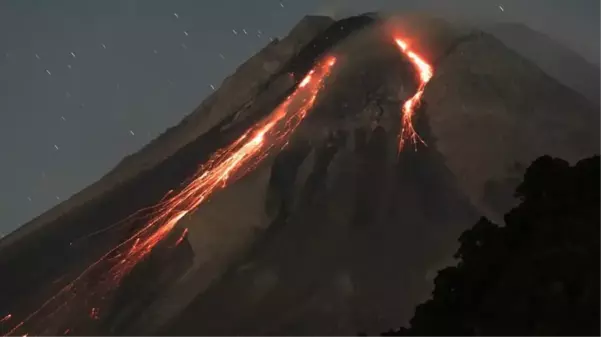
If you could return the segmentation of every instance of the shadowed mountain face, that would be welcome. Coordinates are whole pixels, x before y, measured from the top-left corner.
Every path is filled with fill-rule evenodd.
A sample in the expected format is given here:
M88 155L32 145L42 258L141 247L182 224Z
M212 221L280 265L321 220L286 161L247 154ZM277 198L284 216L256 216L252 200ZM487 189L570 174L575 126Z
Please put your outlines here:
M562 83L583 95L587 98L594 104L599 105L601 88L600 87L600 71L599 67L588 62L580 55L557 42L551 38L520 24L498 24L485 29L510 48L515 50L526 58L536 63L542 70Z
M447 264L455 248L455 238L482 214L496 214L512 204L513 174L521 174L520 165L545 153L575 160L599 151L598 112L581 96L556 81L488 34L459 30L441 21L412 18L411 26L425 35L408 35L411 31L392 20L384 23L370 16L359 16L335 22L323 17L307 17L281 42L269 46L243 66L187 119L122 165L87 192L34 221L31 225L0 242L0 268L3 272L2 289L12 289L0 303L0 313L9 312L20 318L66 283L78 271L144 224L141 220L124 227L106 228L137 210L157 203L169 190L179 188L213 152L231 142L275 108L323 54L335 54L339 62L318 97L317 103L281 152L270 155L249 174L214 195L196 211L182 219L176 233L133 270L96 317L74 316L75 326L55 325L45 333L108 334L244 335L263 334L354 334L360 331L380 331L403 324L412 315L414 306L428 296L434 271ZM415 93L417 80L413 66L394 46L391 33L407 37L431 60L436 74L427 87L414 124L427 145L410 145L397 154L401 104ZM185 226L189 231L182 244L174 244ZM84 240L77 239L100 230L99 234Z
M458 182L482 212L497 220L515 204L513 193L523 171L528 164L544 153L564 158L573 163L583 158L599 152L599 130L600 116L598 108L582 96L550 77L534 64L510 50L500 41L485 33L472 33L450 48L444 58L438 62L436 72L425 93L424 100L429 103L428 113L432 130L439 143L439 150L445 158L446 164L455 175Z

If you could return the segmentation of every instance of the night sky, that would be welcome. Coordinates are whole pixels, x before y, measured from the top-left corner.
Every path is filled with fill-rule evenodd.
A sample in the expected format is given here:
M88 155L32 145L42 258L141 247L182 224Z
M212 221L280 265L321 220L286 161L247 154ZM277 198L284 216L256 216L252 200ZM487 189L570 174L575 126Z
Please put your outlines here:
M472 0L468 1L432 0L360 0L338 1L293 0L223 0L217 1L179 0L0 0L0 232L6 234L95 181L112 168L125 156L136 151L188 114L239 65L268 43L271 37L282 37L306 14L350 15L361 12L384 9L433 11L448 16L463 16L481 21L520 21L557 39L599 65L599 0Z

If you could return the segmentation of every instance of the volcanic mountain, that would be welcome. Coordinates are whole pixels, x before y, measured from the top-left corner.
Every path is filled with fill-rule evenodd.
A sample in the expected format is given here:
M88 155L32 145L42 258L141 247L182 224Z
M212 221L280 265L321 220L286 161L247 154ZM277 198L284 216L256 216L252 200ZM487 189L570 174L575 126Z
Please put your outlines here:
M486 32L423 16L385 17L367 14L336 21L326 17L307 16L283 39L274 41L245 63L190 115L139 152L127 158L104 178L0 241L3 298L0 304L4 333L69 334L271 335L323 334L352 335L360 331L383 331L408 321L415 305L429 296L433 272L449 262L459 233L483 214L496 219L516 202L511 195L525 167L535 158L547 154L575 161L599 152L599 109ZM401 109L424 84L416 59L425 60L434 69L411 121L419 136L399 150L399 134L404 126ZM194 202L173 204L173 196L192 196L197 182L211 184L210 194L195 195ZM246 148L272 143L251 163ZM284 127L270 134L274 115ZM239 172L214 170L245 163ZM294 119L286 119L282 111L297 111Z

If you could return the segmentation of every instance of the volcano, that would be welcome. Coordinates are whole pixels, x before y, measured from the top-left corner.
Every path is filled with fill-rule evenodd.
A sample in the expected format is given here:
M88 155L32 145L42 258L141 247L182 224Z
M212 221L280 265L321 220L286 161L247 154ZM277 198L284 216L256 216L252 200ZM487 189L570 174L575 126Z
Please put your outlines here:
M599 152L599 110L585 98L551 77L491 35L472 27L452 25L438 18L367 14L336 21L320 16L306 16L283 40L275 40L246 62L189 116L137 153L125 159L105 177L0 241L3 298L0 304L4 333L27 334L306 335L353 335L360 331L383 331L408 321L416 304L428 297L434 271L450 263L457 236L483 214L496 219L515 204L512 194L527 164L545 153L575 161ZM399 150L399 139L407 129L404 106L418 94L410 125L417 134ZM433 71L425 82L415 57L425 60ZM275 115L282 129L268 130ZM210 187L196 194L195 183ZM252 158L247 146L262 150ZM191 197L180 203L175 196ZM141 257L132 262L132 251Z

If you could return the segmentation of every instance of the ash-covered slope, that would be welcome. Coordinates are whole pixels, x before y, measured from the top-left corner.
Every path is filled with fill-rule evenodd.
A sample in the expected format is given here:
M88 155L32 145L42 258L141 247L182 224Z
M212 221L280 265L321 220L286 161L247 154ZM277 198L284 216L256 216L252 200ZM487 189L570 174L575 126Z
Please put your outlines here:
M599 105L600 101L600 71L599 67L590 63L580 55L547 36L521 24L503 23L484 28L486 31L492 34L510 48L516 51L528 59L536 63L542 70L562 83L582 94L594 104Z

